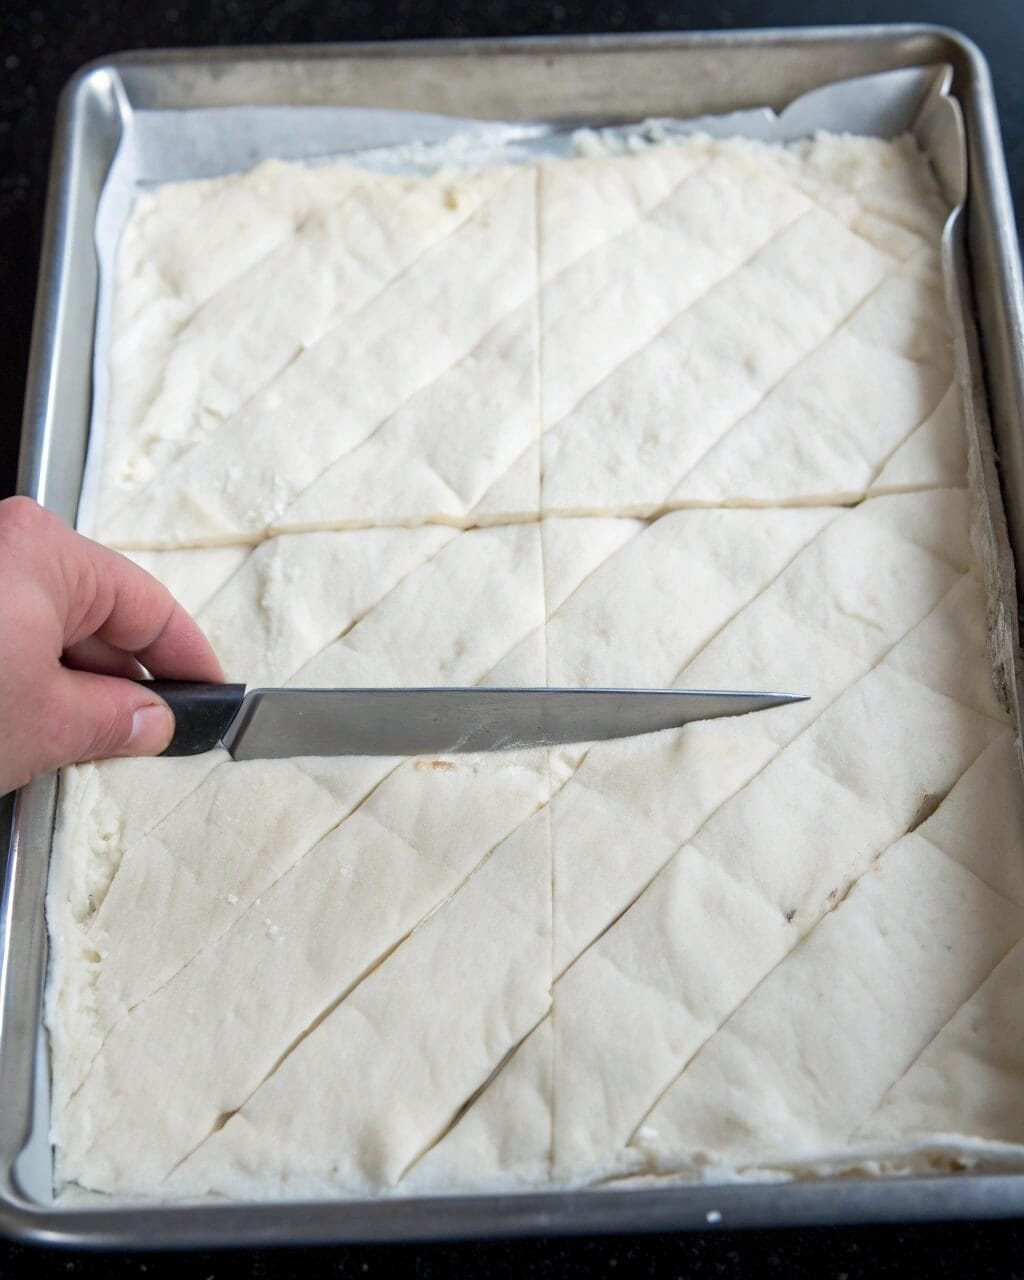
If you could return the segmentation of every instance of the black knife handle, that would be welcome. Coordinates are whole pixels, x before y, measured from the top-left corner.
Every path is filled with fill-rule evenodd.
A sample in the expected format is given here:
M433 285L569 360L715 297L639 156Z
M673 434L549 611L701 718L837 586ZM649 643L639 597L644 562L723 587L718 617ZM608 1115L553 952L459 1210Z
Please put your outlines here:
M203 753L217 746L240 708L245 694L245 684L223 684L156 679L148 682L148 687L169 705L175 717L175 732L170 744L162 754L166 756L185 756Z

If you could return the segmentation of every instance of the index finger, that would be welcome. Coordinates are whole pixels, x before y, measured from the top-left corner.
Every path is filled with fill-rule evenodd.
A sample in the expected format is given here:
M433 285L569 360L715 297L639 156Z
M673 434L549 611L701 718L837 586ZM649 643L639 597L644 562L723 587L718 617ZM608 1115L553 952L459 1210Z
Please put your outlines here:
M133 655L156 676L195 680L220 681L224 679L222 667L201 629L165 587L144 570L117 553L81 538L87 556L95 565L96 596L90 620L98 623L85 633Z
M29 563L40 580L50 582L50 596L58 612L65 650L92 636L117 649L135 655L155 676L220 682L225 676L215 653L198 625L160 582L121 555L73 531L59 519L28 500L12 499L7 505L6 538L15 543L21 564Z

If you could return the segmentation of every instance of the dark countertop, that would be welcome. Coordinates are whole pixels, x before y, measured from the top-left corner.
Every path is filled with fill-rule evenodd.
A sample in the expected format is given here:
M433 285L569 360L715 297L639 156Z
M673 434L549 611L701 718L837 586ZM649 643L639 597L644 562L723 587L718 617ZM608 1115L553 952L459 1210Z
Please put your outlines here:
M54 0L9 0L0 10L0 246L0 497L13 491L49 151L57 96L63 83L82 63L120 49L200 45L720 28L848 22L921 21L953 26L977 41L989 59L996 85L1019 228L1024 207L1024 6L1023 0L930 0L901 4L880 0L604 0L541 3L534 0L222 0L214 6L207 0L93 0L86 6ZM167 1278L290 1280L311 1277L571 1277L595 1275L689 1277L812 1276L843 1280L911 1276L1024 1277L1024 1218L1018 1223L762 1232L411 1247L228 1252L187 1255L90 1255L47 1252L0 1243L0 1277Z

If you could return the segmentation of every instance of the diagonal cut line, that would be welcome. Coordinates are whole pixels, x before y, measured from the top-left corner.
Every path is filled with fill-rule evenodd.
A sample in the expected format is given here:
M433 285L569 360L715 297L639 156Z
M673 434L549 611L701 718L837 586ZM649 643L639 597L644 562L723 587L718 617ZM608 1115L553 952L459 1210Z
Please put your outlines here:
M224 544L227 549L233 545L238 549L243 549L245 553L244 557L232 571L202 603L195 608L194 613L198 619L207 607L219 594L230 586L249 562L255 550L251 545L244 543L239 544Z
M532 451L540 452L540 431L538 427L537 439L531 439L506 467L488 480L487 488L474 499L466 517L466 527L479 527L486 525L508 523L535 522L544 518L539 506L540 480L540 468L538 464L538 507L537 511L524 512L520 515L508 513L491 517L481 517L474 515L478 506L492 489L502 481Z
M899 450L936 412L950 390L953 384L952 378L936 402L927 413L910 428L906 433L880 461L876 463L865 487L865 492L869 493L878 480L885 468Z
M140 834L138 843L140 844L155 832L175 813L204 786L213 775L231 761L221 759L187 791L177 796L171 808L145 828ZM126 849L107 885L104 901L109 894L124 865L128 850ZM102 901L83 924L83 931L86 937L93 937L92 926L101 906Z
M703 176L715 161L706 160L696 168L686 173L673 184L667 192L652 205L640 210L639 214L627 224L592 245L581 254L565 263L549 277L544 278L541 273L541 264L538 259L538 289L549 287L569 271L585 263L587 259L612 247L616 241L633 233L641 226L652 219L665 207L675 200L684 186ZM785 182L779 183L789 190L796 191ZM540 164L537 168L539 174L543 173L544 166ZM542 225L538 214L538 229Z
M900 636L866 669L852 683L857 683L877 667L883 664L911 633L936 611L969 574L969 570L948 560L943 556L898 532L889 535L917 548L958 574L958 579L950 585L933 607ZM754 597L736 610L676 673L673 683L681 678L686 670L715 639L744 611L788 571L791 567L832 525L848 508L837 506L835 518L815 532L814 536L797 551L772 579L755 593ZM812 628L830 643L845 652L859 658L861 654L838 637L830 633L814 619L804 618L800 623L807 628ZM844 689L835 698L842 696Z
M546 425L545 432L552 431L573 416L585 400L617 374L627 365L640 356L686 315L728 281L746 268L770 245L789 231L808 215L808 211L803 211L774 231L762 242L755 247L747 257L710 283L676 312L652 335L643 341L640 346L625 355L583 392L570 409L554 422Z
M610 563L622 551L628 547L649 528L652 522L648 522L623 543L615 548L587 573L552 613L548 614L547 583L545 576L545 621L541 627L536 627L520 639L517 644L523 643L536 635L539 630L543 630L545 653L545 683L549 678L549 666L548 625L555 620L586 582ZM543 562L543 529L545 517L540 519L541 529L542 572L546 573L546 567ZM601 518L587 516L580 519ZM491 670L498 665L497 661L492 666Z
M330 825L272 881L261 889L257 897L261 898L270 893L285 878L294 872L308 856L366 804L379 789L404 764L403 759L393 765L347 810ZM210 948L235 929L256 902L256 897L242 908L220 933L206 937L196 951L157 987L128 1008L119 1022L130 1015L164 988Z
M917 677L913 672L900 668L890 668L895 675L914 684L934 696L942 698L978 719L1005 730L1012 727L1008 716L1004 713L996 715L965 702L946 691L931 685ZM963 574L961 581L968 576L969 570Z
M743 612L785 575L796 561L812 546L816 543L821 535L840 515L841 507L828 523L813 531L810 537L794 552L768 581L756 587L750 597L741 603L721 622L711 634L701 642L697 649L685 659L672 678L672 685L676 684L686 670L739 616Z
M221 1114L207 1132L175 1162L160 1181L165 1182L216 1133L220 1132L235 1114L243 1110L252 1098L277 1072L305 1040L309 1039L342 1003L385 963L388 958L414 933L417 924L377 955L363 971L337 996L324 1007L289 1043L250 1091L236 1106Z
M259 269L276 254L292 242L310 220L311 213L308 209L274 244L227 279L195 308L185 322L177 328L176 333L192 324L194 320L246 276ZM342 209L367 185L366 177L360 173L356 173L357 181L342 194L342 198L330 207L335 211ZM198 206L194 212L197 216L196 221L204 221L204 212Z
M396 590L416 574L430 565L448 548L452 546L458 539L448 539L432 553L414 565L394 583L388 591L357 614L343 627L309 656L305 657L298 667L288 675L282 683L286 684L299 677L308 666L342 640L390 599ZM303 535L283 534L277 536L301 536Z
M911 218L897 216L903 210L868 191L862 196L857 197L862 211L911 235L924 245L934 245L937 249L951 206L942 199L942 213L937 215L936 224L923 233Z
M445 551L456 543L457 539L452 539L447 541L427 558L414 567L387 593L366 610L362 614L308 658L289 679L298 678L308 665L342 641L360 624L364 621L389 599L395 590L420 570L427 567ZM530 632L523 636L519 637L512 646L499 656L483 674L472 683L479 685L487 680L493 668L502 662L520 644L535 632Z
M801 185L794 188L820 209L838 220L852 235L856 236L874 249L902 263L908 263L925 249L931 249L931 243L915 228L895 218L889 213L863 199L860 194L830 182L829 187L842 199L852 196L856 202L859 216L866 214L915 237L918 243L903 256L895 249L881 244L828 204L821 196L821 189L810 189Z
M335 456L327 466L312 480L289 498L288 505L277 519L270 526L271 531L277 533L293 531L291 527L281 524L287 517L288 510L298 502L304 494L321 481L327 472L366 446L419 396L428 393L462 363L476 352L492 335L494 331L509 321L516 312L529 304L529 297L520 301L501 315L489 329L477 336L472 345L452 362L413 391L374 426L362 440ZM462 505L469 507L438 473L434 471L435 476ZM488 488L507 472L508 468L488 482Z
M887 1085L878 1103L845 1134L845 1142L851 1142L859 1129L870 1122L880 1111L895 1088L905 1079L933 1045L937 1042L968 1003L978 995L1015 950L1022 945L1024 939L1018 938L1013 942L1002 956L993 964L967 997L959 1005L913 1057L901 1073ZM964 870L963 864L956 861L957 866Z
M798 370L811 360L874 298L876 294L898 274L898 268L887 271L873 288L860 298L833 326L827 334L801 355L776 379L765 389L754 404L724 429L689 466L682 476L672 485L671 492L675 492L705 460L712 451L718 448L727 437L747 420Z
M930 406L919 418L915 419L893 447L886 453L881 462L873 462L861 438L845 432L843 438L845 443L857 451L861 463L866 466L871 463L871 470L867 482L858 488L858 492L869 497L871 485L877 477L881 469L899 447L922 425L936 412L948 390L949 383L935 399L930 401ZM939 371L939 365L923 361L916 361L900 352L889 352L892 358L920 369ZM849 337L856 346L882 350L881 344L870 342L855 333L849 333ZM832 337L838 337L839 330Z
M976 868L965 863L948 852L928 836L922 833L921 827L942 809L953 789L968 770L966 770L939 800L939 804L929 812L923 821L909 829L907 834L914 834L943 856L961 870L966 872L992 893L1014 908L1024 913L1024 902L1017 901L982 875ZM982 754L999 740L998 738L983 749ZM968 769L973 767L981 757L980 754ZM1008 731L1013 732L1008 725Z
M1016 901L982 875L972 866L966 864L950 854L929 837L922 834L919 827L913 827L904 834L912 834L922 840L954 867L967 874L1019 914L1024 924L1024 903ZM941 798L939 804L933 812L937 813L947 801L951 793L965 775L977 762L988 748L986 747L959 776Z
M669 683L675 684L683 673L718 636L755 600L774 585L789 569L796 560L813 545L832 524L832 520L817 530L793 554L768 581L756 587L753 595L737 606L682 664ZM554 620L588 581L601 571L663 517L659 515L650 520L629 539L615 548L586 574L569 595L548 618L549 622ZM819 504L824 508L834 508L835 514L834 519L839 517L847 508L833 504ZM928 552L961 574L963 566L955 565L933 552ZM601 517L559 517L587 519ZM717 510L722 508L717 506L708 509ZM805 504L810 507L818 504Z
M481 1083L453 1112L440 1130L408 1161L391 1184L396 1185L406 1178L413 1168L423 1160L448 1137L470 1110L490 1088L525 1042L551 1014L550 1006L522 1035L517 1038L496 1065Z

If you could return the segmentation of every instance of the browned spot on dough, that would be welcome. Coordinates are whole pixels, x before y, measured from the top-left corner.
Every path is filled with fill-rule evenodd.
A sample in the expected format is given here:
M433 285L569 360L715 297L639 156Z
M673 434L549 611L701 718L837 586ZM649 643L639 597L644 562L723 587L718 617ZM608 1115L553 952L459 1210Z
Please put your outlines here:
M456 767L453 763L441 760L421 760L416 760L415 767L418 770L431 770L454 771Z

